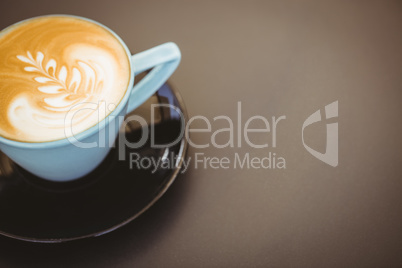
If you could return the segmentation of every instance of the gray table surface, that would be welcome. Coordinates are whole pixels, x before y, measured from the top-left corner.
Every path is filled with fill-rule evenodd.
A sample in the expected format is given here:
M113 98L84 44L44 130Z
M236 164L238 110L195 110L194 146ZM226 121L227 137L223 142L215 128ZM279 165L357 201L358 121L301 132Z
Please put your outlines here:
M201 153L210 157L233 157L234 153L262 158L272 151L286 159L286 169L235 169L191 168L177 180L164 197L142 216L123 228L98 238L56 245L31 244L0 237L0 267L221 267L388 267L402 265L402 160L401 124L402 70L402 1L169 1L15 1L1 0L0 5L0 29L28 17L55 13L74 14L94 19L108 26L120 35L134 53L168 41L175 41L182 50L182 63L170 81L182 94L191 117L201 115L211 120L213 131L226 126L222 121L213 122L214 117L222 115L237 119L237 103L241 102L243 120L257 114L267 117L286 115L286 119L279 125L276 148L255 149L248 146L221 149L212 147L201 149L190 147L189 156ZM334 168L316 159L304 149L301 139L301 128L305 119L315 111L336 100L339 100L339 166ZM306 142L314 148L325 148L325 124L318 124L306 132ZM271 142L270 134L257 133L250 135L255 143ZM210 142L211 134L199 133L192 136L194 143ZM195 121L192 128L204 128L202 121Z

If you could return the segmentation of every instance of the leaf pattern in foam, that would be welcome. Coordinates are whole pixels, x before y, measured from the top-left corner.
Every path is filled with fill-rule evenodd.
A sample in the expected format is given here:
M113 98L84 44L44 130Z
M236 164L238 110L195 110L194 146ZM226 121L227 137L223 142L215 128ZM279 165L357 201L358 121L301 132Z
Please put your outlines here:
M94 94L96 88L100 85L101 81L97 81L96 77L96 73L93 67L86 63L78 60L78 67L73 67L69 77L68 69L63 65L60 68L57 74L57 62L53 59L49 59L45 64L45 55L41 52L37 52L35 59L29 50L26 55L17 55L17 59L29 65L24 67L24 70L28 72L38 74L33 79L41 85L36 88L42 93L49 94L44 100L49 110L65 111L70 107L80 101L84 102L89 95L90 94ZM71 98L73 94L75 98Z

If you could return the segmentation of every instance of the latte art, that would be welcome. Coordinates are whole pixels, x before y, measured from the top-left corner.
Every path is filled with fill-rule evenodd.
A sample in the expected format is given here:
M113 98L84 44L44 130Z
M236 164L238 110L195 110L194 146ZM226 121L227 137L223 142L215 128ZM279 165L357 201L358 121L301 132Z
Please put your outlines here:
M116 37L100 26L85 20L66 16L53 16L34 19L13 26L0 33L0 135L10 139L21 141L36 142L49 141L66 138L66 133L76 134L96 124L111 112L104 110L100 112L101 104L117 106L127 90L130 76L130 64L126 52ZM67 113L71 119L66 121Z

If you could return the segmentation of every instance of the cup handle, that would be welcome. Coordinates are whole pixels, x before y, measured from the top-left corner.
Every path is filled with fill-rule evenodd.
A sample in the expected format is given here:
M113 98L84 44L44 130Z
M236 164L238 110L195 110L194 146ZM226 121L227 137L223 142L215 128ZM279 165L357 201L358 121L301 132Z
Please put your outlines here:
M181 57L180 51L177 45L172 42L166 43L136 54L132 56L132 60L134 68L134 76L149 69L153 68L140 82L133 87L128 104L127 113L129 113L139 106L149 98L163 85L176 69L179 64Z

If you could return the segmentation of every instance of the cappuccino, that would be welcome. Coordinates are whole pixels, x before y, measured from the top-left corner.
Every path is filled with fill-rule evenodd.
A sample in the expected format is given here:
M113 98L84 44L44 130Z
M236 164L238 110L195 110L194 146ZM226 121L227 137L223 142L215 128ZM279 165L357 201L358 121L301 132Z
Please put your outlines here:
M106 118L121 101L127 90L131 74L129 56L117 37L105 28L91 21L71 16L45 16L24 21L7 28L0 33L0 135L8 139L25 142L41 142L52 141L66 138L66 133L76 134L96 125L100 121Z

